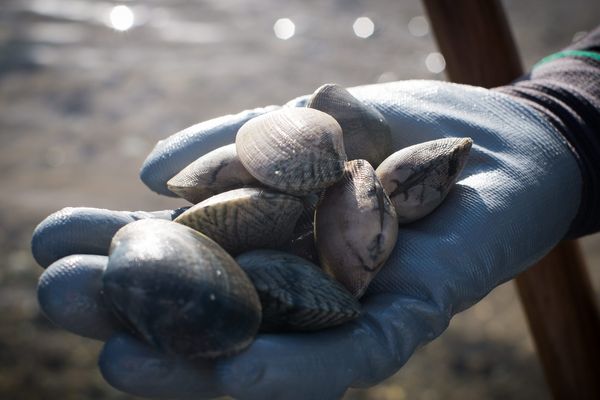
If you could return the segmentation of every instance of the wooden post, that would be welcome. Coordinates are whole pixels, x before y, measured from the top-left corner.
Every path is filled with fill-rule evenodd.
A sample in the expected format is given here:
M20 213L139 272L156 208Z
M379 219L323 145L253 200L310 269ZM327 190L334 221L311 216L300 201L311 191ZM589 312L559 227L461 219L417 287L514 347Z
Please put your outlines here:
M563 242L552 250L553 251L533 267L518 277L516 281L519 292L545 373L555 399L600 399L600 322L592 290L579 249L575 242Z
M446 60L446 71L450 80L454 82L475 85L489 88L506 84L522 75L522 66L506 19L500 4L494 0L424 0L424 4L427 10L437 42Z
M537 264L517 277L516 281L518 290L547 380L555 399L600 399L600 319L584 264L576 242L562 242ZM503 9L498 0L423 0L439 46L446 60L448 77L455 82L487 87L504 85L521 75L522 69Z

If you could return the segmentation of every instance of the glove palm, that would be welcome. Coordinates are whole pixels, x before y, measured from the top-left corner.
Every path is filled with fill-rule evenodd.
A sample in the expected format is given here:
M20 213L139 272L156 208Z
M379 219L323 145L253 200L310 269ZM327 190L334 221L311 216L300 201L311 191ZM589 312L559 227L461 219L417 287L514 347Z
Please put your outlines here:
M471 306L498 285L510 279L542 257L564 236L577 210L581 183L576 162L567 144L551 125L532 110L505 95L484 89L438 82L408 81L350 89L357 98L376 107L390 124L394 149L442 137L469 136L474 142L469 161L459 181L440 208L420 221L400 228L398 242L387 263L372 283L363 299L363 315L357 320L334 329L306 334L261 334L245 352L233 357L200 364L164 357L123 335L117 335L107 342L101 358L100 367L108 381L117 387L136 394L184 397L228 394L241 399L281 398L292 399L327 399L340 397L348 387L370 386L386 378L403 365L416 348L441 334L454 314ZM165 193L167 180L199 155L232 141L238 126L252 116L265 110L255 110L197 125L158 144L142 168L142 178L151 189ZM289 105L303 105L306 99L298 98Z

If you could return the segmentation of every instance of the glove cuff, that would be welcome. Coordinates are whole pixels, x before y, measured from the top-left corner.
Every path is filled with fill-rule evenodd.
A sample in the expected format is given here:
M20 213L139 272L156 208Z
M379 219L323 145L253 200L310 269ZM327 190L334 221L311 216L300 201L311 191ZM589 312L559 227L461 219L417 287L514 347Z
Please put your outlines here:
M585 38L568 49L545 58L535 66L530 75L509 86L495 89L509 95L519 102L537 110L569 143L576 159L582 176L581 199L578 211L567 234L567 238L576 238L600 230L600 170L598 166L600 159L600 88L600 27Z

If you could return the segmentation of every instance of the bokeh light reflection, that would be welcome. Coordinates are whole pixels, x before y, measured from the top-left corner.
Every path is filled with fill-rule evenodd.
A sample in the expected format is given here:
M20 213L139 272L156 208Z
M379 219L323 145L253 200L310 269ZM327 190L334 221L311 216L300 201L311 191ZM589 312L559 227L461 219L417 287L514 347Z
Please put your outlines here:
M375 25L371 19L367 17L360 17L355 20L353 26L354 34L358 37L363 38L367 38L373 35L375 29Z
M445 70L446 64L445 60L442 54L438 52L433 52L428 54L425 60L425 64L428 71L435 74L443 72Z
M408 25L408 29L411 35L418 37L426 36L429 32L429 23L427 19L423 16L417 16L410 19Z
M282 40L287 40L294 36L295 32L295 25L293 21L288 18L279 18L273 26L273 30L276 37Z
M130 7L123 5L117 5L111 9L109 17L109 21L112 28L119 31L126 31L133 27L135 20L135 16L133 12Z

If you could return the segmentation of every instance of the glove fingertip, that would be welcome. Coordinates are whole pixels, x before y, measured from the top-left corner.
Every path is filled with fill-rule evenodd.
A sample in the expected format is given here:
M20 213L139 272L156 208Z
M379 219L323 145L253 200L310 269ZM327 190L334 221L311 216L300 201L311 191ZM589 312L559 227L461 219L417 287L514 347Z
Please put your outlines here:
M221 395L215 384L216 380L212 372L212 363L203 361L193 362L172 356L165 355L130 336L123 333L117 333L108 340L102 350L98 362L101 373L106 381L112 386L122 391L138 396L156 398L169 398L188 399L213 398Z
M48 216L36 227L32 235L31 250L35 260L44 268L64 257L75 254L108 255L110 244L113 236L121 228L129 223L141 219L154 218L172 220L186 209L181 209L150 212L139 211L129 212L87 207L66 207Z
M140 368L139 362L135 360L137 356L144 352L143 346L134 339L128 335L123 333L117 333L110 338L105 344L99 356L98 365L103 378L112 386L123 391L133 393L137 393L136 387L137 383L132 379L132 375L136 376L140 375L134 372Z
M45 316L59 326L78 335L99 340L105 340L112 335L119 325L105 303L101 293L103 273L108 261L107 256L85 255L71 255L55 262L46 269L40 278L37 289L38 303Z
M251 399L256 397L251 396L252 388L258 385L263 378L265 370L260 360L255 358L249 357L238 356L232 359L226 359L216 364L216 368L220 384L224 392L235 398Z
M285 107L304 107L307 105L310 98L310 95L304 95L295 98L285 103Z
M66 207L52 214L45 219L36 227L32 236L31 249L34 258L41 266L45 268L57 260L72 254L84 254L107 255L111 239L119 228L134 220L125 213L101 209L82 207Z
M228 115L209 120L189 127L163 140L159 141L145 160L140 171L140 178L145 185L156 193L173 197L177 196L167 188L167 181L196 159L214 149L234 142L239 127L250 119L267 112L275 110L278 106L270 106L249 110L233 115Z

